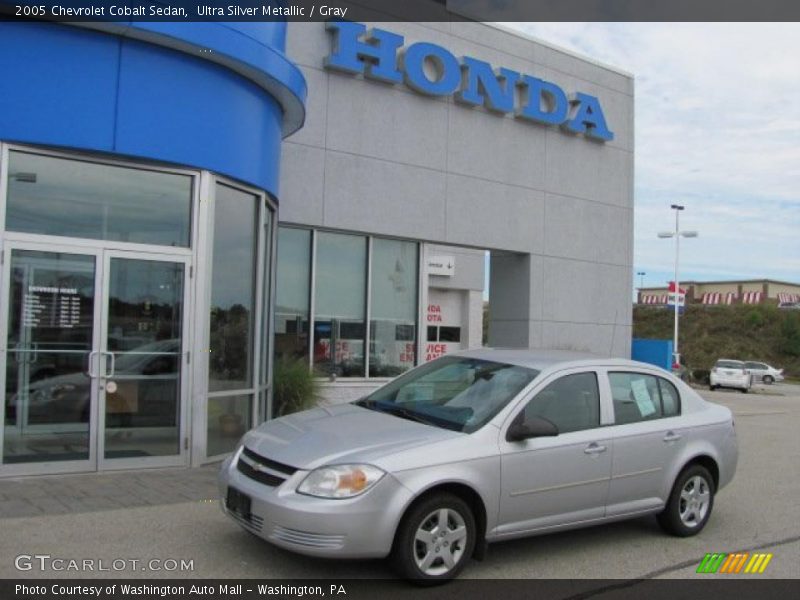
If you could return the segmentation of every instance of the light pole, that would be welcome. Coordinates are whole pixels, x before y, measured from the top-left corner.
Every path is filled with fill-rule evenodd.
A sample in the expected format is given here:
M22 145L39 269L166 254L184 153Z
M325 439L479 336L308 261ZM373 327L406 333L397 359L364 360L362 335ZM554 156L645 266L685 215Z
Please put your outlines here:
M640 292L643 287L643 278L646 274L646 272L640 271L642 272L637 272L636 275L640 277L640 287L639 285Z
M674 288L674 336L673 359L673 365L680 364L680 358L678 341L679 325L679 299L680 295L679 272L680 237L693 238L698 236L697 231L681 231L679 227L679 214L685 207L681 205L672 204L671 209L675 210L675 229L671 232L662 232L658 233L658 238L670 238L674 237L676 241L675 248Z

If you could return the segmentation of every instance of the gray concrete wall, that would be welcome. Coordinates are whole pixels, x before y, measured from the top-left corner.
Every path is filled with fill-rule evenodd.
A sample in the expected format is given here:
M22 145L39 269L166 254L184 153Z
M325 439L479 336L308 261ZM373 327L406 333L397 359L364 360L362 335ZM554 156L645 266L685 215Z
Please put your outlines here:
M481 23L388 23L375 25L406 36L406 45L422 40L442 45L455 55L467 55L553 82L569 93L579 91L598 96L615 139L604 144L478 108L468 108L449 99L422 96L403 86L394 86L323 70L323 59L331 51L331 40L322 23L289 23L288 55L301 66L309 85L308 117L305 127L283 143L280 219L285 222L493 250L490 295L492 320L490 341L493 345L570 348L620 356L629 355L631 330L633 171L633 78L520 36Z

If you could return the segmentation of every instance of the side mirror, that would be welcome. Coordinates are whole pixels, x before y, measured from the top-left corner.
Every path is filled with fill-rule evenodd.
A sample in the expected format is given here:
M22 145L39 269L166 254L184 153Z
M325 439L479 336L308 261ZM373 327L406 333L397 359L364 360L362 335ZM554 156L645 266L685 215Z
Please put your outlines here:
M537 437L544 437L557 436L559 432L557 426L547 419L540 417L535 417L525 420L522 418L515 419L509 427L506 436L506 440L510 442L522 441L526 439Z

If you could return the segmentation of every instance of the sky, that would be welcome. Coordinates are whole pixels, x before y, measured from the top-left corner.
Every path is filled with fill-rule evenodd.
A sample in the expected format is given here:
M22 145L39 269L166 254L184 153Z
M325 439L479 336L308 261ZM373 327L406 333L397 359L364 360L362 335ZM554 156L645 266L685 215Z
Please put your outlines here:
M657 238L657 232L675 229L671 203L684 204L680 225L682 230L697 230L699 238L681 240L680 280L773 279L800 282L800 24L712 23L506 23L507 26L635 75L635 222L634 273L645 271L644 286L660 286L673 279L675 240ZM640 286L640 276L634 276L634 287Z

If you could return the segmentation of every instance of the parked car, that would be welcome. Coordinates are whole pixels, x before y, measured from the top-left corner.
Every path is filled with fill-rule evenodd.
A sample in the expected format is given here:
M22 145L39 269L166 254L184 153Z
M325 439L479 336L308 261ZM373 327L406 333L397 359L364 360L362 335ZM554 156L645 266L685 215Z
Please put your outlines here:
M784 380L783 369L777 369L763 362L751 361L745 361L745 367L753 377L753 381L760 381L768 385Z
M720 387L725 387L738 389L744 393L748 392L752 386L753 378L747 370L743 361L726 359L719 359L711 370L709 380L709 386L712 391Z
M732 480L739 456L731 411L706 401L682 381L656 367L632 361L553 351L479 349L451 354L415 368L354 403L312 409L269 421L244 435L236 451L221 465L219 484L222 510L244 529L276 545L306 555L336 558L389 557L401 575L426 585L456 577L471 557L482 558L489 543L652 514L666 531L679 537L699 534L711 515L716 492Z
M796 310L800 310L800 302L781 302L778 304L778 308L781 309Z

